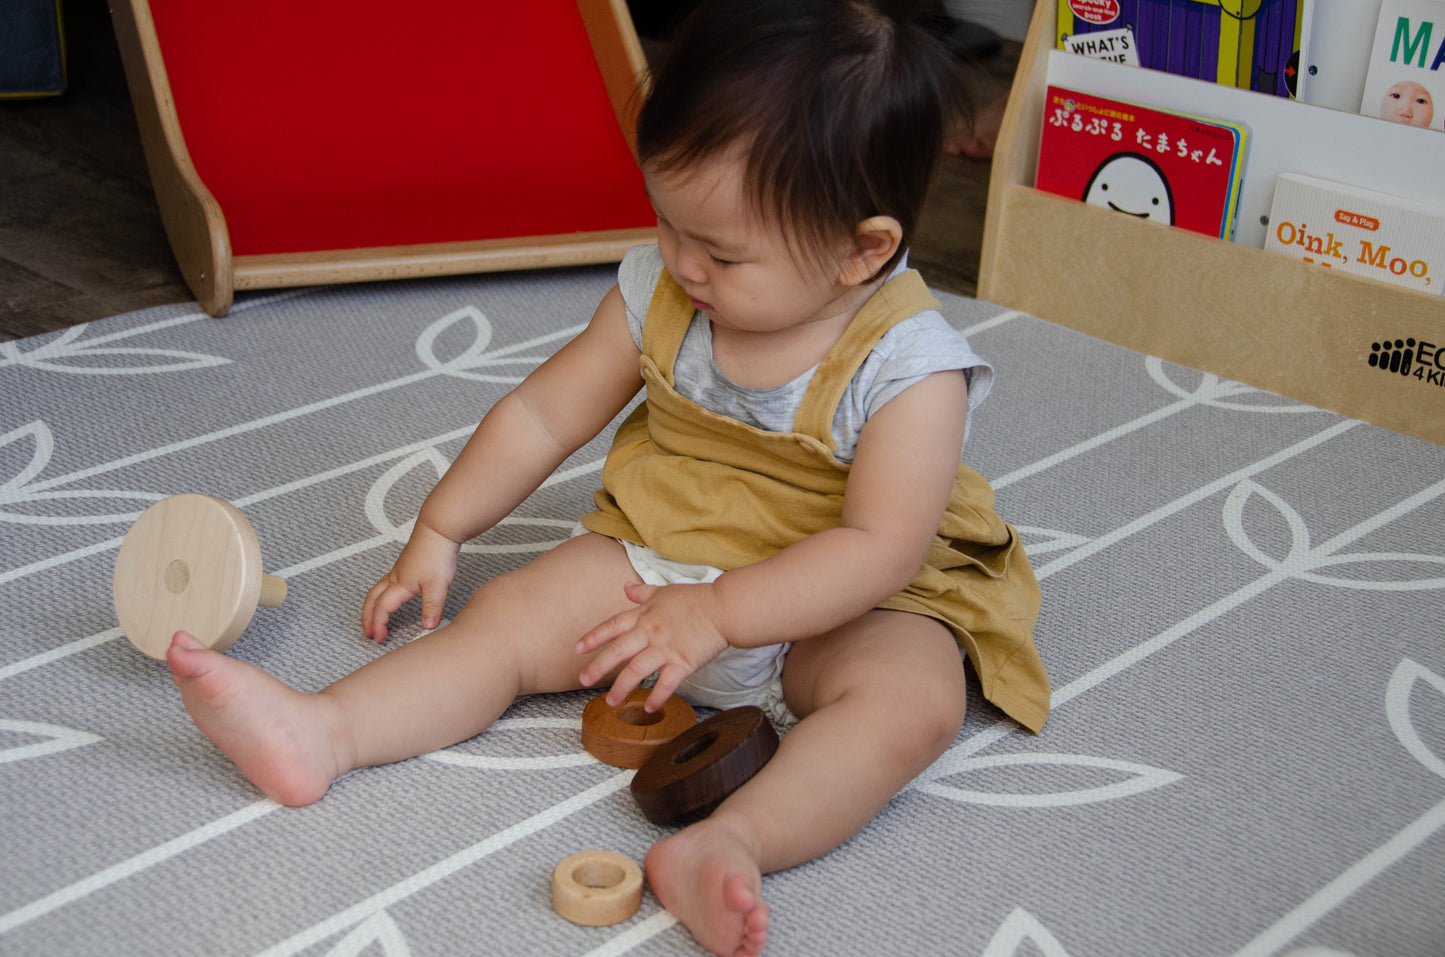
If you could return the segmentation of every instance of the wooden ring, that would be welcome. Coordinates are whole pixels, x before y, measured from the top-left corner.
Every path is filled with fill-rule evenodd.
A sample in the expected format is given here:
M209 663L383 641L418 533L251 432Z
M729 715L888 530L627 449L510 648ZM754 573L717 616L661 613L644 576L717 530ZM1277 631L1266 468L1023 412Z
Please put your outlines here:
M118 551L113 577L113 603L121 629L134 646L152 658L164 659L175 631L188 630L203 645L224 652L248 626L257 606L279 606L287 591L284 580L262 573L259 541L253 528L243 514L228 502L205 495L181 494L165 498L148 508L127 532Z
M618 923L634 915L641 905L643 876L640 867L631 859L612 851L590 850L574 854L562 860L554 869L552 877L552 905L558 914L573 923L590 926L604 926Z
M650 689L640 688L630 692L623 704L614 708L607 703L605 694L594 697L585 707L582 720L582 743L585 750L602 762L621 768L636 769L641 767L659 746L675 738L696 723L696 714L687 702L675 696L669 698L658 712L647 713L642 704L650 694Z
M776 733L761 709L751 705L724 711L705 720L658 748L637 773L630 784L631 793L646 817L654 823L663 824L704 816L761 769L779 747Z

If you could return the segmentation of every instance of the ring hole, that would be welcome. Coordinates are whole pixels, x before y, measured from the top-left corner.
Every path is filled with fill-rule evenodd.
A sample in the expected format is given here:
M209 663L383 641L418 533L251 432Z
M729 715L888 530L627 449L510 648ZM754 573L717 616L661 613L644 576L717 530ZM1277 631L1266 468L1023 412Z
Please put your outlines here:
M572 870L572 878L577 884L594 889L606 889L620 885L626 877L624 870L619 865L598 861L589 861L581 864Z
M691 760L711 747L717 741L718 737L716 733L708 733L700 737L697 741L693 742L673 756L672 760L673 764L683 764Z
M627 725L642 727L653 725L661 721L663 716L661 712L648 713L640 703L629 703L618 709L617 716L620 722Z
M185 591L188 586L190 575L188 566L183 560L177 559L167 565L163 574L163 583L166 589L173 595L178 595Z

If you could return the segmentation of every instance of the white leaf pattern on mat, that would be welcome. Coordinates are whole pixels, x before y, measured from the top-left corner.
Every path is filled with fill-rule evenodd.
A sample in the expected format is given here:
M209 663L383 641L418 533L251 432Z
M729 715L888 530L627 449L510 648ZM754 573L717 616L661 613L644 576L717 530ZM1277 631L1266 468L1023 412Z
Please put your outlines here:
M38 420L27 425L19 427L0 437L0 449L28 438L34 446L29 462L15 475L0 484L0 493L8 493L21 491L41 473L50 460L54 447L54 439L53 434L45 422Z
M438 481L450 466L450 462L433 447L426 447L400 460L377 479L367 491L364 503L366 517L382 535L398 541L406 541L409 537L414 524L414 518L400 525L391 522L386 513L386 499L398 482L409 473L418 468L430 465ZM428 490L435 483L433 479L427 483ZM417 508L410 508L409 513L415 515Z
M29 459L16 474L0 483L0 522L35 525L91 525L133 523L141 510L130 509L124 512L86 515L48 515L17 511L9 507L27 503L91 500L102 502L118 500L129 502L139 501L147 505L164 497L160 494L109 490L35 491L31 485L48 465L55 449L54 435L45 421L37 420L0 436L0 454L29 440L32 449Z
M1414 688L1423 683L1445 697L1445 678L1406 657L1397 666L1387 686L1386 695L1386 711L1391 729L1406 750L1431 772L1445 780L1445 761L1426 744L1415 727L1410 714L1410 697Z
M474 540L462 546L464 552L498 555L502 554L537 553L549 550L567 539L577 523L575 519L551 518L513 514L501 520L497 526L540 529L547 538L520 542L497 542L489 540ZM543 483L543 488L549 488L568 482L581 479L589 480L602 469L604 459L598 459L556 472ZM556 530L563 533L554 537Z
M1233 489L1224 506L1223 519L1230 538L1242 552L1266 568L1300 580L1353 589L1387 591L1425 590L1445 587L1445 576L1387 580L1343 577L1318 573L1318 568L1376 564L1396 572L1413 564L1445 566L1445 557L1412 553L1382 553L1370 552L1335 554L1329 549L1313 547L1306 522L1296 509L1274 492L1252 480L1244 480ZM1278 558L1270 555L1256 543L1247 526L1247 506L1254 499L1267 503L1284 522L1289 532L1289 542L1285 554Z
M441 374L482 382L512 384L520 383L527 373L547 359L556 349L548 348L536 355L523 355L518 353L534 347L554 345L571 338L584 327L570 327L523 342L492 349L493 327L488 318L474 307L464 307L438 319L422 332L415 344L416 353L424 365ZM467 346L447 360L437 354L438 343L455 327L464 329L469 324L472 337ZM470 371L479 367L519 366L523 371L515 374L490 374ZM457 335L466 336L465 330Z
M1014 527L1022 538L1025 550L1031 556L1052 552L1068 551L1089 544L1091 539L1074 533L1031 526L1018 525Z
M1163 360L1153 357L1146 357L1146 368L1151 378L1168 392L1181 398L1191 399L1202 405L1236 411L1282 414L1316 413L1320 410L1247 385L1210 374L1172 365L1167 366ZM1192 390L1178 384L1170 374L1170 369L1199 376L1199 382ZM1257 401L1230 401L1245 396Z
M413 518L402 524L393 523L387 515L386 500L398 483L413 470L430 466L436 477L428 476L427 489L446 472L451 463L435 448L429 447L418 451L399 461L379 477L368 490L364 504L365 514L372 525L384 538L404 542L409 538L415 522ZM534 527L546 530L549 534L546 540L515 543L495 543L475 540L465 543L460 550L465 553L501 554L543 552L565 540L575 522L570 520L533 517L507 516L497 526ZM417 506L399 510L415 515ZM555 529L565 530L561 537L550 534Z
M445 374L464 374L464 370L477 365L492 341L493 327L485 315L474 307L468 306L448 314L437 320L421 333L416 342L415 347L418 358L429 368ZM441 359L436 352L437 340L455 326L464 326L468 321L471 325L472 338L465 348L448 359Z
M333 948L327 953L326 957L357 957L373 944L379 944L383 955L387 957L410 957L412 952L406 939L400 929L385 911L379 911L355 927Z
M1131 762L1083 755L1041 753L1037 754L1014 754L966 759L957 763L953 778L969 772L995 768L1028 767L1059 767L1101 769L1118 772L1123 778L1107 785L1070 790L1026 793L1013 793L967 789L935 781L917 787L921 791L961 803L1020 808L1036 808L1080 805L1118 799L1174 783L1183 777L1178 773Z
M449 748L423 755L426 759L458 767L485 770L550 770L598 763L597 759L584 750L571 753L525 757L476 754ZM581 722L580 718L503 718L493 723L486 731L488 739L499 732L564 729L580 736Z
M1045 957L1068 957L1068 953L1059 940L1027 910L1016 907L999 927L981 957L1013 957L1021 952L1021 948L1025 942L1030 942Z
M0 358L4 365L20 365L39 370L81 375L136 375L172 373L227 364L232 360L204 354L167 349L136 347L112 347L101 344L152 330L148 327L110 335L88 342L78 342L89 327L87 323L70 328L30 350L22 352L17 341L0 343Z
M102 740L100 736L51 724L9 719L0 719L0 731L44 738L42 741L0 749L0 764L25 760L89 745Z

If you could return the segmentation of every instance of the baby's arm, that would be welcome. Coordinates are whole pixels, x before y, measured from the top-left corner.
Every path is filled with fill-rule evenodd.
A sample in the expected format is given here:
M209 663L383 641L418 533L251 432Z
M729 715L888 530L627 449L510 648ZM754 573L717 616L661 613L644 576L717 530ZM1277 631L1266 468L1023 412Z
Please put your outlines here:
M967 384L963 371L936 373L905 390L876 413L864 427L849 476L840 526L805 538L762 562L727 572L712 584L629 590L638 607L608 621L583 638L578 650L585 652L607 645L580 676L584 683L592 683L629 658L610 694L618 700L654 671L663 671L647 706L656 710L686 675L728 645L750 647L807 639L853 620L905 588L921 568L950 497L962 447L967 406Z
M642 387L637 348L628 329L626 310L616 285L607 293L585 330L535 370L524 381L493 406L423 504L409 540L392 569L369 592L363 606L363 633L380 641L386 637L388 617L406 602L420 593L424 627L438 625L461 544L492 527L531 494L570 455L597 435Z

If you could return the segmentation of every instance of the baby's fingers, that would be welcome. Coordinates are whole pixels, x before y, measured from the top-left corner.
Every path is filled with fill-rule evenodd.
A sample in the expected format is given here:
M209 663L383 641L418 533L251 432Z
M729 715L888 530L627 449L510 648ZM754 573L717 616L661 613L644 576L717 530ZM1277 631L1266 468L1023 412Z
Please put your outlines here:
M630 631L636 620L635 613L625 612L608 619L582 636L576 644L576 650L579 655L590 654L620 636Z
M624 626L617 627L615 635L610 622L596 629L578 643L579 654L589 653L579 650L586 646L597 650L578 676L584 686L595 685L647 646L631 629ZM604 637L595 637L600 630Z
M636 654L618 674L607 694L606 699L610 706L619 707L624 703L628 695L647 678L655 673L663 665L662 656L653 649L645 648ZM657 707L649 707L655 694L649 697L645 710L656 711ZM664 702L669 695L663 695L659 700Z
M656 713L664 707L667 701L676 691L688 672L673 665L662 667L651 693L644 702L644 710L650 713Z
M363 635L383 642L387 635L387 625L390 616L407 601L414 597L415 592L393 583L378 585L368 596L363 608Z
M431 584L423 583L422 587L421 622L425 629L434 629L440 626L448 590L445 584Z

